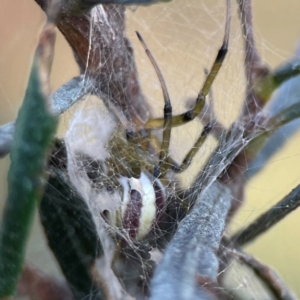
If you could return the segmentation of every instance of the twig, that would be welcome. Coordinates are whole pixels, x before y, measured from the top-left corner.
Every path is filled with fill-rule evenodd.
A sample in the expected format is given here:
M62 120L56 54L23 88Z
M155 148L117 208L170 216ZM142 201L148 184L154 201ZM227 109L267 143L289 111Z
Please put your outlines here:
M227 132L224 133L219 140L219 145L210 157L201 172L197 175L190 191L195 200L199 192L209 188L212 183L217 179L231 189L233 199L231 213L236 211L243 199L243 192L245 180L242 174L247 165L248 156L246 147L253 148L255 143L256 144L262 145L271 134L280 127L300 117L300 106L297 104L293 104L271 118L267 118L267 116L262 113L258 115L254 121L249 123L248 126L243 127L238 124L233 124L232 128Z
M297 299L293 293L289 291L289 290L275 272L275 271L271 269L257 260L253 257L241 251L234 249L225 249L226 253L231 256L238 259L245 264L254 271L258 278L260 278L262 282L264 282L271 292L272 292L276 299L281 300L295 300Z
M166 249L162 260L156 270L152 281L151 300L170 299L176 300L193 299L215 299L215 296L218 291L218 286L216 282L219 264L218 259L216 254L219 248L219 244L225 227L225 221L230 205L231 199L229 191L227 188L216 182L211 187L208 191L199 196L195 205L189 215L181 221L177 231L172 240Z
M296 130L300 128L300 120L296 120L285 126L276 131L268 140L261 150L256 154L251 154L252 157L255 156L254 160L248 162L248 166L244 174L247 180L252 177L258 172L260 171L265 164L288 140L288 138L296 132ZM266 110L270 115L274 115L289 105L300 102L299 92L300 90L300 76L297 76L288 80L281 85L274 96L273 95L268 106ZM294 58L299 57L300 53L300 45L299 43L295 52Z
M236 246L240 247L244 246L252 241L260 235L265 232L280 221L286 216L293 211L299 207L300 203L300 185L295 188L286 196L279 202L270 209L265 213L258 218L251 224L248 227L237 232L231 239Z
M296 75L300 70L296 61L297 68L293 70L293 64L286 62L283 66L271 71L263 65L255 47L252 26L252 21L251 0L238 0L238 2L241 18L241 22L244 34L245 54L246 92L244 106L239 120L232 126L227 135L235 134L236 130L244 131L240 139L240 149L237 149L236 145L229 145L229 148L235 148L236 150L231 149L229 155L233 158L224 169L223 175L220 177L220 181L231 188L233 199L230 216L233 216L243 202L244 196L245 178L243 174L247 167L249 161L253 158L276 128L280 126L278 118L284 117L286 123L288 118L293 119L299 112L298 108L292 117L293 112L290 107L280 114L274 116L270 122L266 122L267 116L260 111L269 99L276 88L286 80ZM215 163L213 168L220 168ZM248 146L250 139L254 141ZM237 139L232 141L237 144ZM226 138L224 142L228 144ZM222 144L218 150L222 148ZM223 153L227 153L224 149ZM247 149L244 150L247 145Z
M71 80L64 84L56 91L51 95L51 99L53 104L53 108L54 114L58 115L63 113L79 100L91 91L94 82L90 82L82 76L78 76L71 79Z
M254 126L250 129L248 122L251 123L255 116L261 109L264 104L256 95L253 91L253 85L264 75L268 73L268 69L263 65L256 49L253 35L252 10L251 0L238 0L239 11L244 38L244 48L245 50L244 65L246 80L246 90L244 103L240 118L236 123L232 125L230 130L221 137L219 141L219 146L213 158L208 162L205 172L209 172L209 169L222 169L216 176L219 176L219 180L230 188L233 198L230 217L237 211L244 199L244 189L245 181L242 175L247 166L247 158L242 151L249 141L257 134L254 131L258 128ZM227 162L219 156L225 154ZM240 147L238 150L238 143Z
M245 68L247 79L250 80L257 66L260 66L262 63L259 55L255 46L253 31L252 14L252 5L251 0L237 0L238 4L240 13L241 23L243 31L244 36L245 56L244 61L245 59Z
M259 114L257 117L256 134L255 138L252 139L245 149L244 154L247 159L251 160L260 149L274 132L283 126L299 118L300 116L300 107L298 101L283 109L278 113L269 118L263 114Z
M52 109L54 115L58 115L63 113L74 104L88 93L90 89L90 84L81 76L77 76L79 77L75 77L68 82L63 85L56 91L52 94L50 98L50 102ZM11 148L13 141L15 129L15 122L10 122L0 127L0 158L6 156L9 152Z
M300 58L295 58L289 61L288 61L277 67L273 70L258 80L253 87L253 92L257 98L259 98L263 103L267 103L275 89L276 89L288 80L300 74Z
M79 11L70 10L70 5L80 2L87 3L80 1L67 1L62 12L60 14L57 21L58 28L64 36L72 49L77 63L83 76L87 79L91 80L95 83L91 92L101 98L109 108L110 102L121 110L125 115L129 122L139 128L143 125L150 115L150 109L140 89L136 68L134 61L133 50L130 43L125 35L124 6L120 5L102 5L95 7L88 13L84 7L78 6ZM35 0L41 7L45 11L51 0ZM93 5L99 1L87 1Z
M237 0L240 12L241 24L243 31L244 37L244 41L245 55L244 60L246 80L246 97L244 105L243 110L242 116L245 117L253 115L260 110L264 103L253 91L252 89L255 83L263 76L269 72L268 68L264 66L258 53L255 45L253 33L252 12L252 5L251 0Z

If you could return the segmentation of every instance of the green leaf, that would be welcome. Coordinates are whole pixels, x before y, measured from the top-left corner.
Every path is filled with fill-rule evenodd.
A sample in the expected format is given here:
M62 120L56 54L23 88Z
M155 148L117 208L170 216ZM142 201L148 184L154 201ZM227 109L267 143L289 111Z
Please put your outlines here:
M47 98L42 91L38 71L37 59L33 64L28 85L23 103L18 115L16 123L16 129L11 152L11 164L8 176L8 195L4 210L0 232L0 298L6 296L13 295L19 274L21 270L24 257L25 248L34 211L37 201L41 198L45 181L45 168L47 155L57 123L57 118L52 115L49 111L47 103Z

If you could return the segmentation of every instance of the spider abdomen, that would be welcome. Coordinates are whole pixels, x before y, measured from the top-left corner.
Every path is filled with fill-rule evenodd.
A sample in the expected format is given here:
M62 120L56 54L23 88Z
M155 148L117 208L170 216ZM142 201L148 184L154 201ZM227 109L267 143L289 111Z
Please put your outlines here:
M142 173L139 179L132 177L131 178L121 177L119 181L123 188L123 193L120 224L128 233L132 239L141 240L150 232L159 216L160 216L165 204L166 195L163 186L158 179L152 179L144 173Z

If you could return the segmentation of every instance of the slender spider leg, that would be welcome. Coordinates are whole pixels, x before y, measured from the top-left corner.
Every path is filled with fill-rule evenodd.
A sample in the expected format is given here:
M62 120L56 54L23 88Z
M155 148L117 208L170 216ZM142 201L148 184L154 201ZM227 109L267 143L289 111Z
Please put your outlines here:
M173 127L181 125L191 121L200 114L205 104L205 99L219 71L227 54L228 48L229 34L230 30L231 14L230 12L231 8L230 0L226 0L227 6L226 15L225 32L223 42L221 47L219 50L215 60L209 74L208 74L201 90L197 97L196 102L193 108L182 114L172 117L172 125ZM152 119L148 121L145 125L145 129L148 130L155 129L159 129L164 127L165 119L163 118L155 118L157 119Z
M168 155L171 135L172 123L172 108L168 91L164 79L160 70L155 60L139 32L136 31L137 36L143 47L155 70L162 88L163 95L165 104L164 105L163 131L163 137L160 150L159 159L159 167L154 169L154 176L159 177L163 176L165 172L169 169L168 159Z
M201 116L201 114L198 116L204 124L209 122L213 122L213 127L211 131L211 133L218 141L220 138L227 130L218 120L215 113L214 108L214 102L213 91L211 88L208 95L210 100L210 101L208 105L207 104L208 115L208 119L205 115Z
M150 138L150 142L151 148L152 146L156 153L159 153L160 151L161 145L158 139L155 135L151 135ZM180 167L174 159L169 155L168 158L168 163L170 167L172 170L176 170Z
M163 117L164 125L163 140L159 147L159 141L152 135L152 145L156 150L159 154L159 167L154 169L154 176L159 177L163 176L167 170L171 169L177 173L181 173L189 167L194 157L200 148L202 146L213 127L213 122L208 122L205 126L201 134L190 151L188 153L184 159L181 165L179 165L168 155L168 151L170 142L172 125L172 108L169 96L165 82L161 72L154 58L140 34L137 31L136 33L148 56L155 70L160 82L163 93L165 103L164 110L164 119ZM209 93L209 88L207 88L206 94Z
M208 103L206 102L201 112L197 117L203 125L204 126L208 124L209 122L213 124L210 134L215 137L216 140L219 140L220 138L227 130L218 120L215 113L214 108L214 104L213 87L211 87L208 93L209 102ZM189 109L194 106L193 105L194 101L191 99L189 99L186 108ZM204 74L205 72L205 75L208 75L208 71L205 67Z
M223 42L211 69L207 76L202 88L196 100L196 102L193 108L185 113L177 116L172 117L172 108L169 96L165 82L161 72L154 58L140 34L136 32L137 36L143 47L155 70L160 82L163 94L165 104L164 107L164 118L153 119L148 121L145 126L145 130L163 128L163 137L159 152L159 162L158 166L154 166L153 175L160 178L165 174L167 170L171 169L177 173L182 172L187 169L199 149L206 139L213 127L212 122L208 122L193 147L186 156L181 165L179 167L173 159L169 157L169 148L171 136L171 131L172 127L184 124L192 120L200 114L205 104L205 99L222 65L228 50L228 46L230 26L231 17L230 12L230 0L227 0L227 6L225 32ZM154 146L157 150L159 148Z
M194 157L197 153L206 140L209 134L213 128L213 122L208 122L203 129L199 137L191 149L187 154L180 165L179 166L171 156L169 156L167 161L170 169L176 173L180 173L186 170L190 165ZM151 145L157 153L158 152L161 146L156 136L152 135L151 138Z
M197 153L200 148L206 140L213 127L213 123L212 122L208 122L204 127L199 137L191 149L185 157L180 166L178 166L174 168L173 166L172 170L177 173L180 173L186 170L190 165L193 159Z

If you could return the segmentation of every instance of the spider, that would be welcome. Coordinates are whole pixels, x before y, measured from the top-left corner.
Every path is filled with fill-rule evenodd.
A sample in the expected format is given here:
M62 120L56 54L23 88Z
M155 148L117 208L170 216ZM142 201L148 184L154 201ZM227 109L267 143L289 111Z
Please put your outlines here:
M138 38L141 43L157 74L163 92L164 104L164 118L151 119L146 123L143 129L133 130L128 122L113 108L111 109L119 119L119 124L113 123L110 130L111 134L106 133L106 137L100 142L105 145L105 149L109 154L102 159L94 160L86 156L77 155L79 168L84 169L92 186L98 190L103 199L117 193L121 199L120 209L113 210L101 208L101 217L111 226L122 229L125 238L135 242L140 242L153 236L164 236L163 232L168 233L170 228L166 229L165 225L170 223L165 219L172 215L171 210L180 218L178 208L182 209L185 215L193 203L187 203L183 200L178 190L176 181L170 180L170 172L177 174L187 170L196 154L213 128L215 120L207 122L192 148L186 155L180 166L169 156L169 149L172 127L183 125L195 119L202 111L205 105L205 100L226 56L228 46L230 22L230 4L227 0L227 7L225 31L224 38L215 60L196 99L194 107L182 114L173 116L171 103L165 82L161 72L154 58L140 34L136 32ZM158 129L163 129L162 142L151 132ZM154 233L160 229L160 234Z

